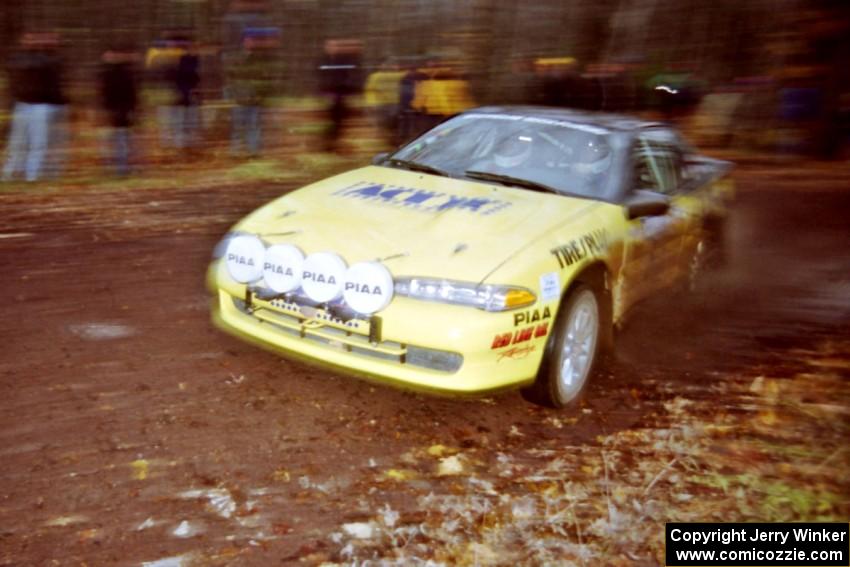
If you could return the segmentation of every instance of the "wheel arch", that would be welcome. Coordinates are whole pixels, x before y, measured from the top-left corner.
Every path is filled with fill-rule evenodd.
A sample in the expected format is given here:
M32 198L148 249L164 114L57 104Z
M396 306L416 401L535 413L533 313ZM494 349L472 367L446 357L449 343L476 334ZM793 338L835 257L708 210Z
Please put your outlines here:
M612 274L603 260L595 260L583 266L575 272L565 286L560 302L562 305L576 287L583 284L588 286L596 292L599 301L601 322L600 329L600 345L604 354L613 350L613 316L612 285Z
M556 321L560 320L565 314L561 308L569 302L571 294L578 288L587 287L594 291L597 299L600 311L600 333L598 339L598 354L603 355L613 347L613 325L611 324L612 306L610 288L610 273L605 263L599 260L583 265L570 275L562 292ZM523 396L535 403L553 407L563 407L561 403L555 401L555 396L552 391L553 386L549 378L553 362L553 352L555 345L556 330L558 326L557 321L553 326L547 341L535 381L531 386L523 390Z

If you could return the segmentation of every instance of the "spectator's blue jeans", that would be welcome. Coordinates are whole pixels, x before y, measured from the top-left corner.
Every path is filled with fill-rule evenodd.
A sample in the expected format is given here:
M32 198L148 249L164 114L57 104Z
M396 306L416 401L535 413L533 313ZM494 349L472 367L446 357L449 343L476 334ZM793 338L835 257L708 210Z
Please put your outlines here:
M185 149L197 145L198 139L198 131L200 127L200 108L196 105L178 105L173 107L174 142L174 146L179 149Z
M50 110L49 141L48 151L50 155L48 156L49 160L47 164L47 172L53 179L61 177L64 172L66 163L69 155L71 134L69 121L70 117L69 105L52 105Z
M237 105L232 108L231 125L231 152L238 153L242 148L243 144L250 154L255 155L259 153L261 145L261 108L257 106L249 106Z
M12 178L20 171L24 171L26 181L37 181L41 175L48 148L49 136L52 119L56 106L48 104L36 104L17 102L14 107L7 151L7 158L3 170L3 178L7 180Z
M157 115L160 143L161 148L169 148L173 147L173 132L175 128L174 124L175 116L175 112L173 106L164 106L164 105L157 108Z
M118 175L126 175L130 173L131 143L131 133L129 127L114 127L111 132L112 144L112 161Z

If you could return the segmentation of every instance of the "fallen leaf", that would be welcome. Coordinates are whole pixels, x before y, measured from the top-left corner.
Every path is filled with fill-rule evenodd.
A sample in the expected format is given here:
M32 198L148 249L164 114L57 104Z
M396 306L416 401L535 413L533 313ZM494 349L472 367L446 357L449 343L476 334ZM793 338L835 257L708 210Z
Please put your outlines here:
M133 478L136 480L144 480L147 478L149 465L148 461L143 459L139 459L129 464L133 470Z
M44 525L49 527L62 526L67 526L76 523L80 523L86 521L87 517L80 515L71 515L69 516L61 516L53 518L47 521Z
M99 529L94 528L85 530L79 532L79 541L82 542L96 538L99 533Z
M437 457L441 457L446 454L451 454L457 452L456 450L452 449L441 444L436 444L431 446L427 449L427 453L432 456Z
M758 419L762 424L767 426L771 426L775 425L778 421L778 417L773 409L761 410L758 415Z
M390 469L384 473L384 477L394 480L400 481L404 481L416 478L417 474L415 471L408 470L404 469Z
M184 520L173 530L172 535L179 538L189 538L204 532L203 528L199 525L191 523L185 520Z
M462 474L464 471L464 465L461 457L454 455L453 456L442 458L438 466L437 473L438 476L449 476Z
M376 530L374 524L371 522L368 523L364 522L356 522L354 523L344 524L342 527L343 531L351 537L358 539L367 539L372 538Z

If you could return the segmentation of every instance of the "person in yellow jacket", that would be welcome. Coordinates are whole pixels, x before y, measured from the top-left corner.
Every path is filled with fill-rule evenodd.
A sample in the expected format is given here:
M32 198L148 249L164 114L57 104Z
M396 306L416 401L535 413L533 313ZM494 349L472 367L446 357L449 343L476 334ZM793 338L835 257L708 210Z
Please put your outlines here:
M386 63L369 75L364 88L364 99L368 109L374 120L375 126L392 139L396 130L400 107L400 83L406 72L397 65L390 63Z
M470 93L468 80L453 67L447 64L431 63L424 67L412 70L401 80L403 124L401 139L408 140L438 124L446 118L472 107L475 103Z
M425 77L418 82L412 106L427 115L432 116L448 117L474 106L474 102L469 91L469 84L465 77L447 65L438 67L429 67L422 70Z

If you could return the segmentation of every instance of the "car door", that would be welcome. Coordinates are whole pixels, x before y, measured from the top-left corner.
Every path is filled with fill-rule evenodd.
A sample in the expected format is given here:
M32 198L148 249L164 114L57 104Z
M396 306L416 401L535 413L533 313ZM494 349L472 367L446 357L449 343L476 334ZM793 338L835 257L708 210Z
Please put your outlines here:
M665 214L638 217L629 221L626 254L623 271L622 294L627 307L655 292L676 282L682 275L682 252L683 238L688 226L688 217L680 206L681 172L681 153L675 145L648 133L637 138L631 150L632 168L631 193L646 191L662 194L670 199L670 207Z

